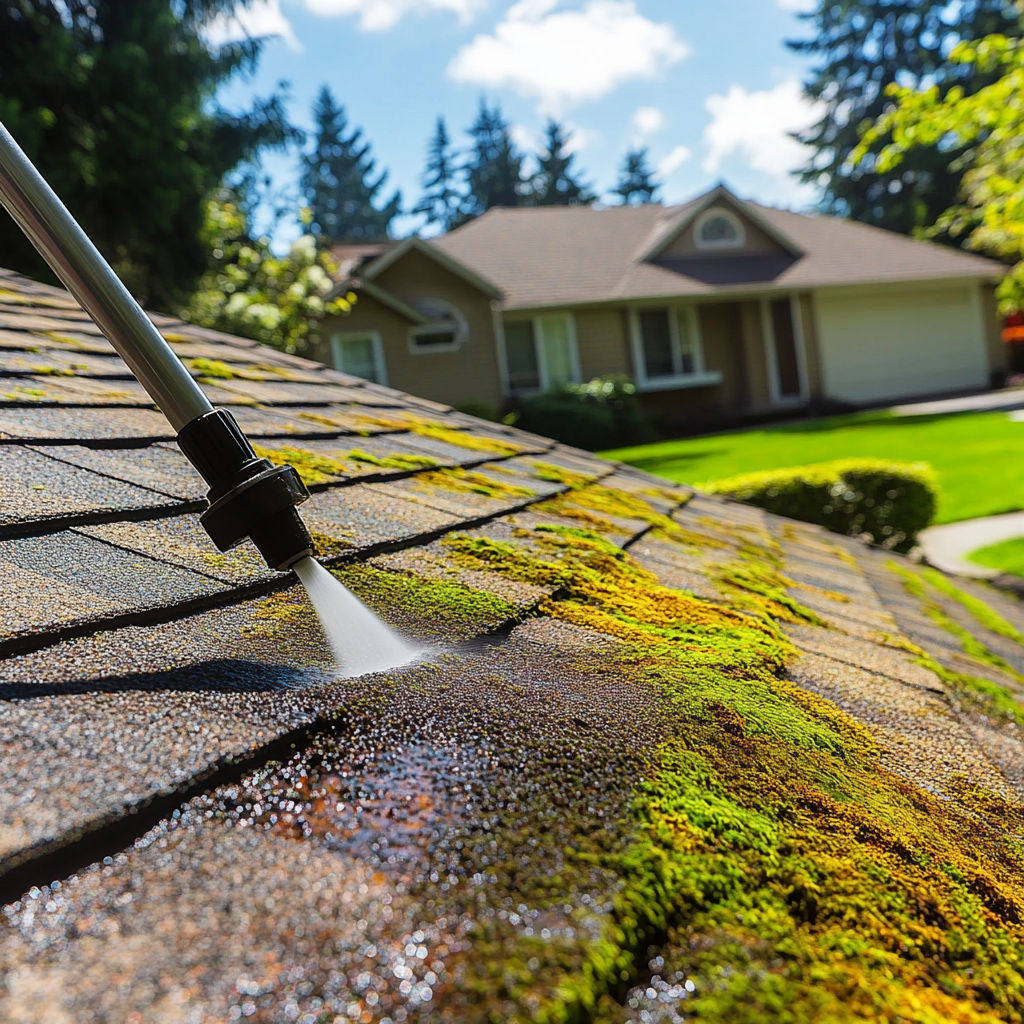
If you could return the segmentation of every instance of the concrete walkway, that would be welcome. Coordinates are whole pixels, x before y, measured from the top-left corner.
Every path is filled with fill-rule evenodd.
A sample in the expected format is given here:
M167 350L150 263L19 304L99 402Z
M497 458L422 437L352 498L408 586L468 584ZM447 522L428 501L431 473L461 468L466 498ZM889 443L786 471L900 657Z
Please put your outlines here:
M891 408L892 414L899 416L941 415L961 412L1024 409L1024 390L1015 388L987 392L954 398L903 404Z
M941 570L959 575L981 579L993 579L1003 574L999 570L985 568L966 560L966 555L982 547L1018 537L1024 537L1024 511L968 520L956 523L931 527L918 534L918 541L928 562Z

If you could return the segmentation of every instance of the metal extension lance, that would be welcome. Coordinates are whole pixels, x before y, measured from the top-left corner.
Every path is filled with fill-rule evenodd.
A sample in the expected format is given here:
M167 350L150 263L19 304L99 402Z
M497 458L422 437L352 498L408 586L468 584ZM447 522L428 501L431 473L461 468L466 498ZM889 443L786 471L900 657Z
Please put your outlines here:
M162 336L22 150L0 122L0 200L61 281L99 327L175 429L180 448L208 484L210 507L200 519L219 550L225 551L250 538L272 568L284 570L312 552L312 541L295 507L310 496L294 468L276 465L258 457L229 411L214 408Z

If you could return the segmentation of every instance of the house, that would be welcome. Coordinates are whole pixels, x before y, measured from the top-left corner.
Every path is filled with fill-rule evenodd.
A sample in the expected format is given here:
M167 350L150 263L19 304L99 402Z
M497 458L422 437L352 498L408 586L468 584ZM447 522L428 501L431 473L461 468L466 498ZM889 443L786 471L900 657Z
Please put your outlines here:
M218 555L199 522L206 486L173 442L173 431L106 339L67 293L0 270L0 1022L27 1024L75 1022L354 1021L363 1024L561 1020L793 1020L878 1021L881 1005L891 1020L1016 1020L1024 990L1023 732L1024 610L999 591L929 575L902 556L727 501L224 334L153 317L213 403L230 407L263 456L296 466L314 493L301 509L326 562L349 588L417 646L418 661L386 672L340 679L309 602L292 574L270 572L249 545Z
M693 202L673 207L495 209L452 233L427 242L416 238L347 255L340 288L357 292L361 300L348 318L325 322L319 358L351 373L458 406L470 403L499 408L510 399L610 373L633 376L647 408L670 421L726 419L816 405L859 405L987 387L1006 370L993 293L1004 267L988 259L841 219L800 214L742 201L722 185Z

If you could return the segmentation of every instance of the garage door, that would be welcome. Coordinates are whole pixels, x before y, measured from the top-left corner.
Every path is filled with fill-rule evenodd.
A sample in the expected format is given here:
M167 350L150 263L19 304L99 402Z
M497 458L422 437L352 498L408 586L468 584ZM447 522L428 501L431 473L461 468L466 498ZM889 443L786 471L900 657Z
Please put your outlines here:
M880 401L987 386L989 373L980 313L967 288L953 288L940 291L893 293L856 297L817 297L825 391L829 397L858 403Z

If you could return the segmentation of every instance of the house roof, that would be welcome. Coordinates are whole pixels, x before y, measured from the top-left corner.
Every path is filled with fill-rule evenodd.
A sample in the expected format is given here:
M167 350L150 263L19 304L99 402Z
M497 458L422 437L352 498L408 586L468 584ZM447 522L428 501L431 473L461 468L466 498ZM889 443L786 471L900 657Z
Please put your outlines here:
M102 336L66 293L0 271L0 893L0 1019L15 1022L109 1020L445 1020L622 1019L754 999L769 984L761 1019L811 999L823 1018L875 1017L882 996L894 1015L987 1018L992 991L1021 991L1021 821L1024 611L1008 596L925 572L902 558L371 384L236 338L153 317L215 403L230 406L261 452L296 465L315 492L303 510L327 561L353 591L422 649L415 665L358 679L338 680L310 606L291 575L269 573L249 547L218 556L197 522L205 488L174 445L170 429Z
M769 291L973 278L994 280L1006 272L1000 263L978 256L847 220L780 210L741 200L720 186L705 196L681 206L642 205L596 209L589 207L497 208L431 243L492 281L505 293L505 309L543 308L653 298L710 296L727 291ZM791 249L797 258L783 261L755 282L723 279L714 284L649 259L712 201L731 203ZM702 262L722 261L718 254Z

